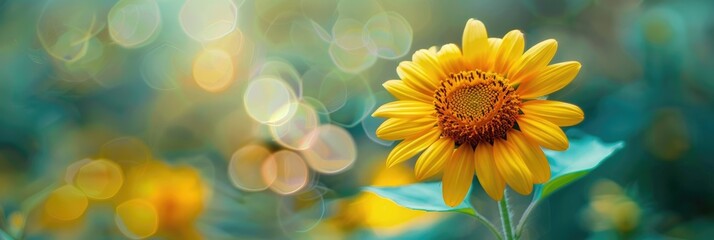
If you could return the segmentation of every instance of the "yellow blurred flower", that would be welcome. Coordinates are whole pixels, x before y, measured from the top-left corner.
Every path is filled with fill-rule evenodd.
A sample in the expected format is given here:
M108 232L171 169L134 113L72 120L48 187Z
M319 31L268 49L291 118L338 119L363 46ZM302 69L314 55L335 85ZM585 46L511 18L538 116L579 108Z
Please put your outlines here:
M439 219L440 213L432 213L408 209L400 206L393 202L370 192L363 192L354 199L343 203L337 218L343 226L349 229L365 227L374 230L388 233L396 233L408 228L414 224L425 224ZM390 168L381 167L375 171L377 173L370 184L373 186L396 186L415 183L416 180L410 170L404 166L397 166Z
M583 213L583 219L590 229L594 231L613 230L622 233L626 233L635 229L639 224L642 210L636 201L627 195L619 185L609 180L600 180L591 188L590 204L585 209Z
M173 238L188 239L201 239L200 235L194 227L194 222L204 210L207 198L210 194L207 186L196 169L186 166L171 166L159 161L152 161L143 166L132 169L127 176L127 188L125 197L126 201L117 206L117 222L123 232L129 236L140 237L147 237L156 234Z
M538 99L568 85L577 75L581 66L579 62L571 61L548 65L557 51L557 41L550 39L541 42L524 52L524 35L518 30L509 31L503 38L489 38L484 23L472 19L467 22L463 35L463 50L454 44L443 45L439 51L422 49L413 54L412 61L402 61L396 70L401 80L389 80L382 85L399 100L382 105L373 113L374 117L388 118L376 131L378 137L388 140L402 140L387 157L387 165L391 166L407 160L423 151L416 162L415 171L418 180L435 175L443 170L443 195L445 203L450 206L455 206L462 202L470 188L474 172L488 195L495 200L502 199L506 183L518 193L531 194L534 184L547 182L550 177L550 167L540 146L554 150L566 150L569 145L568 139L560 127L578 124L584 117L582 110L575 105L563 102Z

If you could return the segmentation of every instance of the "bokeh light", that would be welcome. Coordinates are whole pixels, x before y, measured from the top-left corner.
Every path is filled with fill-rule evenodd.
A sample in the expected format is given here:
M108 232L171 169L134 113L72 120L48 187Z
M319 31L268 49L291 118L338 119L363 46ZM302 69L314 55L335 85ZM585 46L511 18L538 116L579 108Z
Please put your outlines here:
M221 91L230 86L230 85L234 79L234 65L229 54L222 50L218 49L206 49L198 54L193 63L193 76L197 84L202 88L210 92L216 92Z
M278 79L266 77L254 80L247 87L243 99L247 113L254 119L259 122L270 125L278 125L282 124L293 116L297 108L297 98L293 90L284 82Z
M37 36L43 46L51 56L59 60L67 62L73 62L79 60L87 54L89 40L101 30L105 24L105 19L101 14L99 4L80 0L60 0L47 2L41 15L38 21L37 30Z
M357 147L350 133L338 126L332 125L322 125L314 130L316 135L315 140L309 147L301 152L305 157L306 162L316 171L329 174L335 174L346 170L353 165L357 157Z
M381 58L390 59L398 59L407 54L411 47L413 31L408 22L400 14L393 12L386 12L375 15L369 19L365 26L367 32L366 37L371 48L371 52Z
M86 195L82 191L71 185L65 185L56 189L50 194L45 202L44 207L45 212L50 216L59 220L67 221L76 219L82 216L87 209L89 201Z
M158 33L161 25L161 15L159 7L155 0L121 0L112 7L108 14L108 19L107 23L110 35L115 42L123 47L132 48L148 44L152 38Z
M141 66L141 72L144 80L149 87L159 90L172 90L179 87L179 81L189 75L186 69L190 69L189 61L183 56L185 53L175 46L167 45L162 45L152 50L145 56Z
M128 237L134 239L141 239L149 237L156 233L159 225L159 217L156 208L148 201L140 199L133 199L119 204L116 208L116 213L115 222L120 231Z
M317 130L319 123L319 116L312 106L305 103L298 103L294 115L283 124L276 126L269 126L272 137L278 143L284 147L297 150L302 150L306 149L312 145L316 135L317 135Z
M275 177L266 179L261 172L264 164L272 157L270 151L264 147L259 145L247 145L237 150L231 157L228 167L229 176L234 186L246 191L258 191L267 189L275 180Z
M113 197L120 189L123 184L124 178L122 170L117 164L111 161L103 159L97 159L89 162L80 167L77 172L75 178L74 183L79 189L83 191L86 196L95 199L107 199Z
M301 156L291 151L282 150L272 154L272 156L267 159L262 167L262 174L264 181L268 182L273 181L270 185L270 189L279 194L287 195L296 193L308 185L310 175L308 167Z
M201 42L215 40L227 35L235 29L238 16L238 10L235 2L231 0L186 0L183 5L179 14L179 21L186 34L193 39Z

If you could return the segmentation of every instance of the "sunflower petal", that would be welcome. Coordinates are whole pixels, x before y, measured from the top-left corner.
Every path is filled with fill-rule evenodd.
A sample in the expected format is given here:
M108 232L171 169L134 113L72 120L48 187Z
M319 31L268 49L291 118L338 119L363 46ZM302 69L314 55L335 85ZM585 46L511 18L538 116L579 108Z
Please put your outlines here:
M377 128L376 133L377 137L386 140L399 140L407 138L431 128L434 128L437 122L436 117L430 115L422 118L412 119L390 118L385 121Z
M518 30L512 30L504 36L502 42L497 50L495 64L494 68L495 72L507 72L514 63L520 58L523 53L525 45L524 40L523 34Z
M417 118L432 114L435 110L433 105L424 102L416 101L401 100L387 103L379 107L372 115L373 117L396 118Z
M437 55L442 68L447 73L457 73L465 69L462 54L460 49L454 44L449 44L442 46Z
M475 171L478 179L483 188L490 197L497 201L502 200L505 187L505 181L498 171L494 160L492 144L486 143L481 143L477 145L475 152Z
M525 115L529 115L538 117L551 122L559 126L572 126L581 122L584 118L584 113L579 107L573 104L558 101L544 100L533 100L525 102L521 105L521 109Z
M552 39L548 39L537 44L532 47L521 56L510 68L507 75L513 85L530 80L534 74L538 73L544 69L554 56L557 50L557 41Z
M408 86L425 94L429 94L433 93L437 89L437 85L436 81L432 80L418 65L413 62L407 61L402 61L397 68L397 72L399 76Z
M516 91L523 99L535 98L549 94L559 90L568 85L577 75L581 67L580 63L576 61L570 61L550 65L540 72L535 75L530 81L523 81Z
M442 132L437 128L433 128L431 129L416 135L413 137L406 139L395 146L388 156L386 163L388 167L390 167L407 160L428 147L436 141Z
M454 142L451 138L445 137L439 139L433 144L423 153L419 157L416 162L415 169L415 175L418 181L432 176L436 174L443 169L444 164L447 160L451 158L454 150Z
M396 98L400 100L408 100L419 101L427 103L431 103L433 101L433 97L429 96L411 88L411 87L407 86L405 82L401 80L389 80L383 83L383 87Z
M444 174L442 179L443 183L442 196L443 194L444 201L447 205L453 207L458 205L463 201L467 194L471 185L474 173L474 169L473 148L468 144L463 144L455 151L452 157L448 159L444 167Z
M502 39L498 38L489 38L488 40L489 44L489 48L487 60L486 64L486 68L489 72L494 70L495 63L497 56L498 52L497 51L500 46L502 43Z
M469 19L465 27L462 37L463 54L466 64L470 68L484 69L489 48L487 31L485 25L481 21L473 19Z
M569 146L568 139L560 127L548 121L532 115L520 115L517 122L521 130L525 136L539 144L539 145L549 149L560 151L566 150Z
M519 131L515 130L510 130L507 134L508 141L513 142L514 146L518 148L521 152L523 161L526 165L532 174L534 183L544 183L548 181L551 175L550 168L548 161L542 150L528 139Z
M519 153L511 143L501 139L494 140L493 151L495 164L499 172L509 186L517 192L524 195L530 194L533 189L532 175L528 168L523 161Z
M437 53L423 49L422 49L415 52L412 57L413 62L417 64L423 71L423 72L427 74L431 81L432 81L438 86L442 80L446 78L446 74L441 67L437 57Z

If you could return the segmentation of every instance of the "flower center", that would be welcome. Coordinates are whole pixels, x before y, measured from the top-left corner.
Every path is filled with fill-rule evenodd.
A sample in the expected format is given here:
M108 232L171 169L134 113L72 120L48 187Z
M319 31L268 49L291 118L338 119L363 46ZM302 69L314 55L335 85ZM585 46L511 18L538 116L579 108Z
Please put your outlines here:
M495 138L499 137L504 138L507 131L513 127L520 110L518 106L521 102L519 97L508 83L508 80L495 73L486 73L479 70L451 74L447 79L443 81L440 87L435 93L434 103L437 112L438 122L443 131L443 135L454 139L457 144L468 144L475 146L480 142L487 142L492 143Z

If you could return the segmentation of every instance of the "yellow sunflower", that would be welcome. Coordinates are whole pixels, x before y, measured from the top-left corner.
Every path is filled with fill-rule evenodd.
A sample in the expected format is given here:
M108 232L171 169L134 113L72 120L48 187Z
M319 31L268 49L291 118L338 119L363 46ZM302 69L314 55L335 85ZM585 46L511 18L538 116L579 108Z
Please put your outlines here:
M435 48L418 50L409 61L401 62L396 70L401 80L388 80L382 85L398 100L382 105L373 113L374 117L388 118L376 131L378 137L389 140L403 140L392 150L387 159L387 165L392 166L409 159L423 151L416 161L415 174L419 180L435 175L443 170L443 199L448 206L456 206L464 199L470 187L474 172L487 194L496 201L502 199L506 183L516 192L526 195L532 192L533 184L546 182L550 177L550 169L546 157L540 147L562 151L569 147L568 139L560 127L575 125L583 120L584 114L578 106L564 102L537 99L559 90L570 83L578 73L581 66L579 62L573 61L549 64L557 49L557 42L552 39L542 41L524 52L524 39L521 31L513 30L501 38L489 38L484 23L471 18L467 23L462 38L463 50L454 44L443 45L437 53Z

